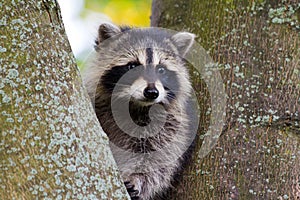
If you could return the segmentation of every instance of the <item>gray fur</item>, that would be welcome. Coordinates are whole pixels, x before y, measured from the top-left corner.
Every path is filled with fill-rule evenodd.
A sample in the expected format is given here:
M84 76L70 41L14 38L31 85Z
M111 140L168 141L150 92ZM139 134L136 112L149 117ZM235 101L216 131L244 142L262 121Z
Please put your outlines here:
M111 149L120 171L123 179L132 198L137 199L149 200L162 193L171 186L174 175L181 170L182 163L186 158L183 156L193 141L197 127L192 126L194 122L198 124L197 117L193 116L188 113L188 109L192 110L195 109L194 104L190 102L192 89L187 70L182 59L191 46L194 38L193 34L182 32L175 35L163 30L154 28L146 29L137 29L119 28L113 25L108 25L104 24L99 27L99 35L96 44L96 52L89 67L84 73L84 82L92 101L95 106L95 111L103 129L107 134L110 140ZM120 91L117 91L116 98L112 100L112 93L108 91L101 83L104 74L113 67L125 65L130 62L138 62L142 65L156 66L160 63L164 63L167 68L176 71L176 76L179 82L178 93L173 101L162 100L161 104L166 112L162 113L159 111L148 110L152 106L136 103L134 99L129 106L129 108L133 114L132 119L122 115L122 109L126 109L126 101L120 97L123 95L128 95L129 87L121 85ZM140 122L149 121L159 123L165 119L167 121L161 126L147 126L143 127L136 125ZM112 107L116 108L121 111L118 115L121 119L121 124L117 124L112 111ZM147 117L149 112L154 112L154 118ZM144 58L146 54L152 56L153 52L153 58ZM135 82L131 87L140 87ZM124 127L131 132L128 133L121 127ZM148 53L145 53L147 48L151 48ZM142 82L146 80L145 76L141 81ZM161 86L160 90L164 90ZM135 123L131 123L133 119ZM156 132L158 134L150 134Z

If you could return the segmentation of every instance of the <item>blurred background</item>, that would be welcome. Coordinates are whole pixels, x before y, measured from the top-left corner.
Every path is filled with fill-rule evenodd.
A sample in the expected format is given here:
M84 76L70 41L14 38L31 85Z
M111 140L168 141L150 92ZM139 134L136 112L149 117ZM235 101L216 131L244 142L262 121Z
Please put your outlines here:
M97 29L101 23L108 22L118 25L127 25L139 27L146 27L150 25L151 0L58 0L61 9L64 25L75 57L80 68L84 67L84 61L93 49L94 42L97 36Z

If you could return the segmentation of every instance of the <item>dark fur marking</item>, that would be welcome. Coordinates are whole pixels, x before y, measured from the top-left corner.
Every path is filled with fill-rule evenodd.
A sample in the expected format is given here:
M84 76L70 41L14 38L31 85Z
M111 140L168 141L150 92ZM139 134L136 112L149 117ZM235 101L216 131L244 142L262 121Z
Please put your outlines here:
M176 72L169 70L168 71L167 67L165 73L161 75L159 74L158 76L164 87L164 88L167 92L167 99L171 102L175 99L178 94L179 86L179 81L177 77Z
M150 64L153 63L153 52L152 48L146 48L146 64Z
M113 92L113 90L115 86L124 74L126 73L130 70L129 67L132 63L129 63L127 65L121 66L117 66L113 67L109 70L105 71L102 77L101 78L101 83L108 92ZM128 79L127 79L120 84L130 85L141 75L139 69L143 66L139 66L141 64L137 63L133 63L134 64L138 66L139 67L135 67L138 69L134 69L135 73L131 73Z

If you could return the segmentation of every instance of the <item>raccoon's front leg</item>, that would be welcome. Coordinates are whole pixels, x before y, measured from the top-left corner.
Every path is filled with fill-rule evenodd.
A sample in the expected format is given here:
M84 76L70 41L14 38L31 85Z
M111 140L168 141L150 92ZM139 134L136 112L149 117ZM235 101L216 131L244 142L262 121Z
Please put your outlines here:
M133 184L129 181L125 181L124 183L126 187L127 191L130 196L132 200L138 200L140 199L139 196L138 197L140 191L136 189L135 185Z
M153 193L153 189L149 181L150 181L148 175L146 174L142 174L142 173L140 174L131 174L128 178L124 183L130 196L132 200L149 200Z
M124 182L128 192L132 200L148 200L152 199L154 195L161 193L164 190L170 185L171 177L172 170L161 169L159 170L147 173L134 173L125 178L125 182Z
M144 195L142 191L144 186L145 178L143 174L131 174L127 179L126 181L126 178L124 183L130 196L132 200L144 200Z

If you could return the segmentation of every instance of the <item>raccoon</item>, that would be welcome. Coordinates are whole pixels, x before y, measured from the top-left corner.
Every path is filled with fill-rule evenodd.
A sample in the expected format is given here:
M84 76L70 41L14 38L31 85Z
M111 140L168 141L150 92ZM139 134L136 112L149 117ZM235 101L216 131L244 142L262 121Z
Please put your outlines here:
M181 32L174 34L160 28L139 28L119 27L112 24L103 24L99 26L95 47L95 54L90 65L83 74L84 83L92 100L97 117L104 131L108 135L112 152L131 199L138 199L149 200L158 198L171 187L175 177L183 168L185 162L190 156L198 124L197 106L192 95L192 88L185 62L184 57L194 42L194 34L186 32Z

